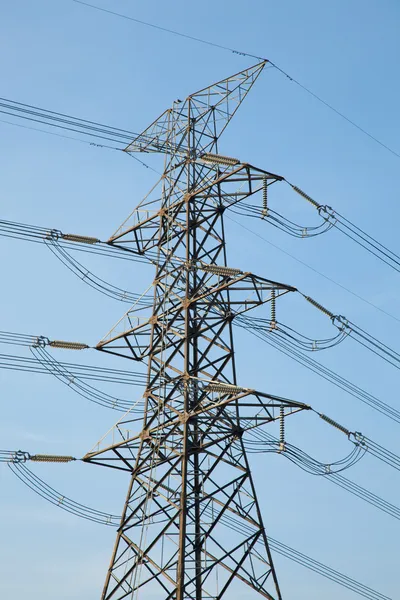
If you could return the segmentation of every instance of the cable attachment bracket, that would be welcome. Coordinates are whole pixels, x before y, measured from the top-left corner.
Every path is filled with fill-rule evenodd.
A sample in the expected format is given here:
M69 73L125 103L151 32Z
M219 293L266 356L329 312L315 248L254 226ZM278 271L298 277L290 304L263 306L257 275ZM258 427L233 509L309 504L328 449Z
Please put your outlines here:
M332 225L336 225L337 219L335 216L335 212L333 208L327 205L321 205L317 207L318 212L320 217Z
M353 443L362 447L368 450L368 446L366 438L361 432L350 432L349 437L350 441L353 441ZM354 438L354 442L352 439L350 438Z
M44 336L37 336L34 341L32 345L33 348L43 348L50 344L50 339Z
M31 454L30 456L29 452L19 450L13 453L12 452L12 456L9 462L16 463L24 463L31 459Z
M345 332L348 334L350 334L352 330L350 326L349 321L344 316L340 315L335 315L333 319L332 320L333 323L340 331Z

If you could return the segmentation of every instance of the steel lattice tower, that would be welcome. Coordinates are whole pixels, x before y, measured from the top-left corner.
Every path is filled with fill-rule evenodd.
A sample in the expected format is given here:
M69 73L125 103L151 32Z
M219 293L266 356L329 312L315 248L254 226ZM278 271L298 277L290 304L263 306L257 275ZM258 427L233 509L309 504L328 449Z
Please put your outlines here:
M269 301L275 307L275 299L294 288L227 266L223 216L225 209L257 192L264 191L281 177L218 154L217 141L264 67L263 62L178 101L127 147L126 152L160 152L165 154L165 170L159 182L108 242L149 258L156 268L152 306L135 305L98 345L98 349L147 364L147 384L144 396L144 415L139 419L130 411L113 428L111 441L107 437L83 460L129 471L130 485L103 593L102 600L121 600L125 598L216 600L239 592L243 583L248 585L246 597L282 598L275 572L243 440L246 431L307 407L303 405L237 385L232 328L234 318ZM227 516L238 524L234 532L227 526Z

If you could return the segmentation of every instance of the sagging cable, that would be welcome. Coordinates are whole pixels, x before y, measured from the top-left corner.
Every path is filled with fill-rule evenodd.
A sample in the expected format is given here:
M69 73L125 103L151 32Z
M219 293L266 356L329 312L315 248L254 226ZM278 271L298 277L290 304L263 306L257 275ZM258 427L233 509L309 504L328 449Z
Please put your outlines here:
M245 329L258 338L265 342L301 365L304 366L324 379L347 393L351 396L359 400L393 421L400 424L400 411L393 407L383 401L324 365L306 355L306 354L295 348L287 341L273 336L264 328L258 327L255 321L254 317L239 315L234 319L234 324Z
M33 491L47 501L59 508L82 518L101 524L117 527L120 521L120 516L94 509L86 505L77 502L57 491L28 469L25 464L11 462L8 466L18 479Z
M336 315L324 307L324 306L308 296L301 294L306 300L330 318L333 324L339 331L339 335L351 337L360 344L396 368L400 369L400 353L391 348L358 326L342 315Z
M54 489L33 473L23 464L10 463L9 466L13 473L30 489L55 506L82 518L101 524L115 527L119 527L121 516L97 510L72 500ZM329 579L369 600L390 600L392 599L321 563L269 537L271 547L274 551L299 564ZM241 520L225 514L221 516L221 523L232 531L239 533L248 532L249 527ZM214 519L214 515L212 507L204 508L204 514Z
M328 224L332 227L334 227L353 241L386 264L398 272L400 272L400 256L371 236L331 207L327 205L322 205L318 203L302 190L288 182L287 182L292 188L295 191L313 205L317 210L320 217Z
M68 366L55 360L44 348L32 347L31 351L38 361L52 374L60 381L66 385L80 396L98 405L124 413L132 407L132 401L116 397L106 393L87 383L82 380L82 376L76 376L68 368ZM144 413L139 406L138 408L132 409L132 411L142 415ZM145 384L145 380L141 378L139 382L131 381L131 383Z
M96 275L84 266L53 238L44 241L48 248L63 265L83 282L102 294L117 300L132 304L136 303L149 305L149 301L145 303L140 295L129 292L106 281ZM94 244L95 238L84 238L87 244ZM80 236L73 236L75 242L83 243L79 239ZM70 241L71 236L67 237ZM64 240L66 236L62 236Z

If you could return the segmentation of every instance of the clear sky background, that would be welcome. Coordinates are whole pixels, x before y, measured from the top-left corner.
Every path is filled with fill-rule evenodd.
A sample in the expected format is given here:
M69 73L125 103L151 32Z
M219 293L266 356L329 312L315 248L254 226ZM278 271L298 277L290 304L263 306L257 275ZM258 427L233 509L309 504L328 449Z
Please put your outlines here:
M176 37L64 0L0 1L0 44L1 96L139 132L176 100L253 64L254 60ZM200 3L173 1L96 0L97 5L270 59L400 153L399 6L398 0L270 1L204 0ZM265 70L221 140L220 152L286 176L320 202L332 206L394 250L398 249L399 195L399 159L355 129L272 68ZM154 182L155 174L124 154L0 122L1 218L106 238L118 227ZM325 480L305 473L281 457L268 454L251 459L268 534L394 598L398 597L399 522ZM92 600L99 599L115 536L115 531L74 517L46 503L27 488L3 465L0 469L0 597L15 600ZM1 329L96 344L126 310L127 306L97 294L67 271L44 246L1 238ZM116 414L87 402L48 376L0 371L2 409L0 448L83 456L114 422ZM398 426L241 330L236 334L239 383L306 402L352 429L360 432L398 453ZM227 220L229 265L297 286L336 313L343 314L392 347L399 349L400 322L383 314L233 223ZM335 230L312 240L296 240L252 219L244 225L398 318L399 275L360 249ZM121 512L128 479L100 468L78 463L67 465L32 465L35 472L62 493L101 510ZM314 357L393 406L398 407L398 371L351 341ZM352 449L344 436L312 415L303 414L287 422L287 438L324 462L340 459ZM285 600L351 600L358 596L277 555L276 566ZM396 505L400 503L398 474L368 455L344 475ZM152 280L152 268L84 255L78 258L105 280L136 292L143 291ZM328 320L303 306L299 298L290 297L278 311L278 319L315 338L333 334ZM316 213L296 195L271 193L271 206L295 221L314 225ZM87 352L82 362L127 368L126 364ZM136 399L139 388L112 391ZM162 169L162 157L143 158L155 168ZM58 352L57 359L78 361L74 354ZM16 353L11 346L0 351Z

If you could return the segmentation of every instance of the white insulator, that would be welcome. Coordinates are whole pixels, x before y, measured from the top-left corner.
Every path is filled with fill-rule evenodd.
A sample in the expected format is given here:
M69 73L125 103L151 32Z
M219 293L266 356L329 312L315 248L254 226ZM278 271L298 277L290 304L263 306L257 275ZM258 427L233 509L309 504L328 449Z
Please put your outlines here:
M59 340L53 340L55 341L50 341L49 344L51 347L64 349L75 350L81 350L89 348L90 347L86 344L75 342L71 342Z
M239 269L232 268L224 266L215 265L209 264L211 265L203 265L200 267L203 271L212 273L212 274L229 277L238 275L242 273L243 272Z
M202 161L209 162L209 163L225 165L229 166L233 166L239 164L240 162L238 159L211 153L205 153L200 157Z
M73 242L83 243L90 244L95 244L100 242L101 240L97 238L87 236L83 236L74 234L63 234L61 235L62 239Z

